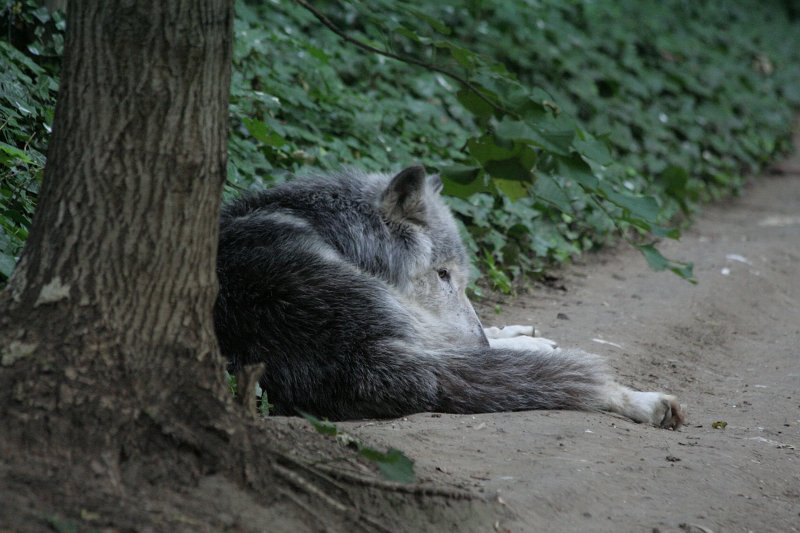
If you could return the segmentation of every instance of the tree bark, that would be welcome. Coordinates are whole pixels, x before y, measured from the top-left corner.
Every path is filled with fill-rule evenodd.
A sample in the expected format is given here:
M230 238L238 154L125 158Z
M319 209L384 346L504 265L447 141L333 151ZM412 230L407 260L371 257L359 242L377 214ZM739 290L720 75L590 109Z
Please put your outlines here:
M231 61L233 8L231 0L71 0L60 91L39 205L23 255L0 301L0 525L22 530L60 528L56 514L94 526L133 530L206 529L320 531L421 531L434 519L453 524L453 530L486 530L494 515L451 504L440 507L426 499L473 500L469 495L423 486L397 486L360 473L370 471L351 451L291 423L259 424L240 406L236 410L227 387L213 329L212 309L216 293L215 262L220 198L226 172L226 123ZM228 505L259 507L248 516L268 517L263 522L241 523L230 516L216 484L231 492ZM348 465L341 473L328 464Z
M231 63L233 10L231 0L75 1L69 2L68 25L60 91L39 204L29 238L14 275L0 298L0 433L25 445L69 448L125 456L163 451L174 438L201 447L217 446L231 430L224 414L230 407L212 325L212 308L216 293L215 261L220 197L226 173L227 112Z

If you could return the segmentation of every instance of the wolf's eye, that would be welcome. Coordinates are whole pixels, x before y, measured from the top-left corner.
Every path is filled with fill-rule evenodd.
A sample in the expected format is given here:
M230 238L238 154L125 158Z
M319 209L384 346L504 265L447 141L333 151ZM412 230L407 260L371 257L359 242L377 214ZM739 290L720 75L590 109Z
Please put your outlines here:
M440 268L437 272L440 279L444 281L450 281L450 274L448 270L444 268Z

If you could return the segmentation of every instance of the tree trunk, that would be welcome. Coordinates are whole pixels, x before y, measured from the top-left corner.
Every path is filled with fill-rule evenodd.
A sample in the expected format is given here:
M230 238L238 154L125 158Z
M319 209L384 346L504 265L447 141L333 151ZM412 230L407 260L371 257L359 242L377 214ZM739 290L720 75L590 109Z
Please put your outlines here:
M226 122L230 75L233 9L231 0L71 0L59 98L39 205L27 244L8 286L0 295L0 526L15 530L120 528L124 530L216 529L296 531L421 531L434 519L454 531L487 530L493 514L452 504L437 506L436 498L473 500L470 495L434 487L399 486L371 478L370 468L354 459L354 453L290 423L259 424L232 405L212 325L219 202L226 171ZM329 465L345 465L349 470L340 472Z
M88 453L128 457L164 451L173 438L202 447L221 445L220 436L230 433L224 414L229 403L212 324L212 308L216 292L215 260L220 196L226 173L227 111L231 62L233 9L231 0L132 1L75 1L69 2L68 28L60 90L39 207L21 260L0 301L0 347L0 433L25 445L80 449ZM162 464L148 463L157 477Z

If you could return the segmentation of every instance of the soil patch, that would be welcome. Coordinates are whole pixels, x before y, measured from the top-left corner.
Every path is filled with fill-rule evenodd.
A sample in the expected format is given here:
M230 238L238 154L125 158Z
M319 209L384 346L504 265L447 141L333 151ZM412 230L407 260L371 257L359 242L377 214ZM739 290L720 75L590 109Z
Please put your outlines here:
M691 285L670 274L650 272L636 250L610 250L564 270L557 288L540 287L531 295L500 302L501 313L495 314L495 302L482 302L479 311L486 325L535 324L546 338L607 356L622 382L640 389L675 393L688 408L689 424L677 432L654 429L612 415L545 411L466 416L420 414L399 420L351 423L348 428L361 438L398 447L414 458L422 475L467 483L484 494L496 494L517 516L500 524L512 531L797 531L800 526L800 261L800 158L795 157L745 191L743 197L709 208L680 242L663 244L667 256L694 261L698 285Z

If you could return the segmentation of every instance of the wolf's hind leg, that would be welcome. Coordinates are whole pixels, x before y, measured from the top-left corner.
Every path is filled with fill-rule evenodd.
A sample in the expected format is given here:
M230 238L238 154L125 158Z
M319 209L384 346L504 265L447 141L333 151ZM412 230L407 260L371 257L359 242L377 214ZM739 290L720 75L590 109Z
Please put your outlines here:
M612 382L604 388L605 404L602 409L620 414L640 423L649 423L655 426L668 429L678 429L685 421L685 411L674 396L658 392L643 392L634 390Z

